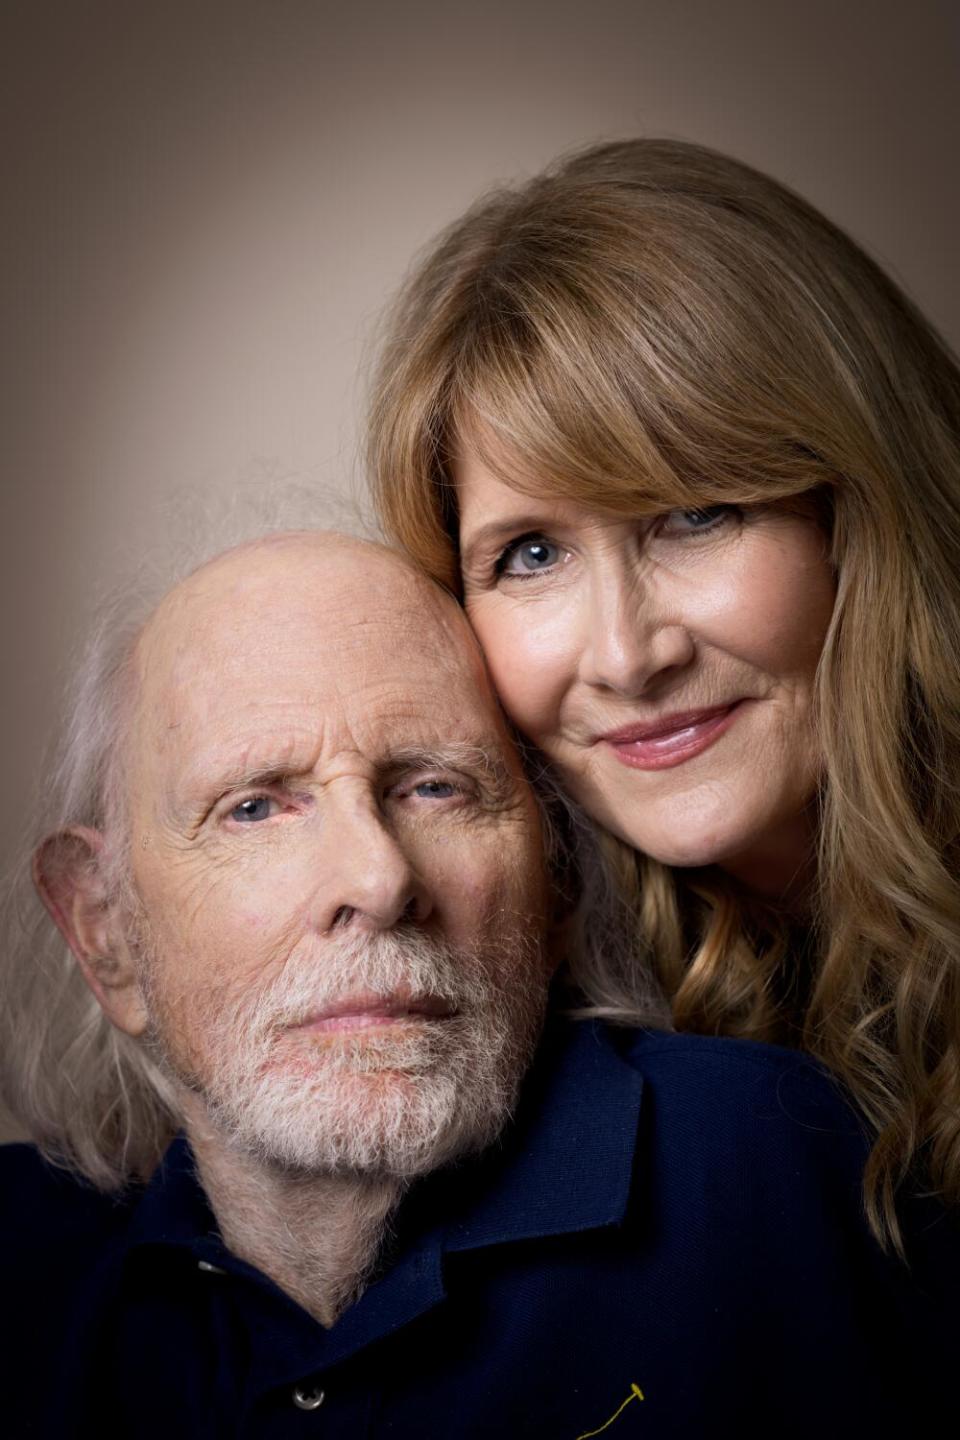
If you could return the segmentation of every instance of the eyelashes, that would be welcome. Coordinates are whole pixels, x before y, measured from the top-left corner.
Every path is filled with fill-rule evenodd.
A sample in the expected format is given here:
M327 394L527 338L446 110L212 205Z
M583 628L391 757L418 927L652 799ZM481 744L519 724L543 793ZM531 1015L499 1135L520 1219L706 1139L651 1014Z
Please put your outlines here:
M742 510L738 507L728 504L719 504L713 506L671 511L664 516L660 528L660 534L683 534L693 536L712 532L731 520L742 515Z

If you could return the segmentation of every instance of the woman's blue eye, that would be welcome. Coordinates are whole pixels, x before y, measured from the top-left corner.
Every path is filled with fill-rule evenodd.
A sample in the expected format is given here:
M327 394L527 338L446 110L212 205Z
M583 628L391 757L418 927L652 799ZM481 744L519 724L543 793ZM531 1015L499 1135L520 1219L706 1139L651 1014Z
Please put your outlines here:
M256 822L270 818L273 802L269 796L255 796L241 802L230 811L230 818L240 822Z
M558 563L561 553L559 546L541 537L536 537L531 539L515 543L504 552L498 568L500 573L519 574L528 574L549 568Z
M422 798L437 799L448 798L456 792L452 783L432 780L420 783L414 787L414 793Z
M712 506L670 511L664 518L664 529L692 533L708 531L716 528L733 514L735 507L725 504Z

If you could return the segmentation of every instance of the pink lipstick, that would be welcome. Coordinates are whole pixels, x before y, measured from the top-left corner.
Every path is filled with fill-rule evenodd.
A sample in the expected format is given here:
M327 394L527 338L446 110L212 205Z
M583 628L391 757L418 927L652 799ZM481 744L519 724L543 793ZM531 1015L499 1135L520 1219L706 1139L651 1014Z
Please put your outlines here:
M736 701L727 705L675 713L650 723L626 726L599 736L599 741L609 746L618 760L629 767L652 771L676 766L701 753L722 736L732 725L744 702Z

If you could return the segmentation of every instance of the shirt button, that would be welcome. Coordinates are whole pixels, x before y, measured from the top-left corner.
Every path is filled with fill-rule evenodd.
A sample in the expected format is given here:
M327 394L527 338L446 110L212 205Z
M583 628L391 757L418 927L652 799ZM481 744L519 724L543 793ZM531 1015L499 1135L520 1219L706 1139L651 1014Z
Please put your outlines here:
M299 1386L292 1391L292 1397L295 1405L302 1410L310 1411L318 1409L325 1400L325 1391L317 1387L309 1389Z
M210 1262L201 1259L197 1262L198 1268L201 1271L219 1275L223 1275L227 1273L224 1269Z

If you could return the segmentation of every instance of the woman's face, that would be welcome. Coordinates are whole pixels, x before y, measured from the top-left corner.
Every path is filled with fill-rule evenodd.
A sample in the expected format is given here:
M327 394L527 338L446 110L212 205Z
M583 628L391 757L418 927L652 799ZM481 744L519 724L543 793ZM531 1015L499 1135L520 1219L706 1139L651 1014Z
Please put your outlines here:
M720 865L763 894L787 894L809 861L820 756L813 721L814 676L834 603L835 585L824 536L814 521L775 506L677 511L635 520L614 519L568 500L524 495L498 480L469 450L456 468L465 602L505 708L516 725L552 760L571 793L597 821L635 847L670 866Z

